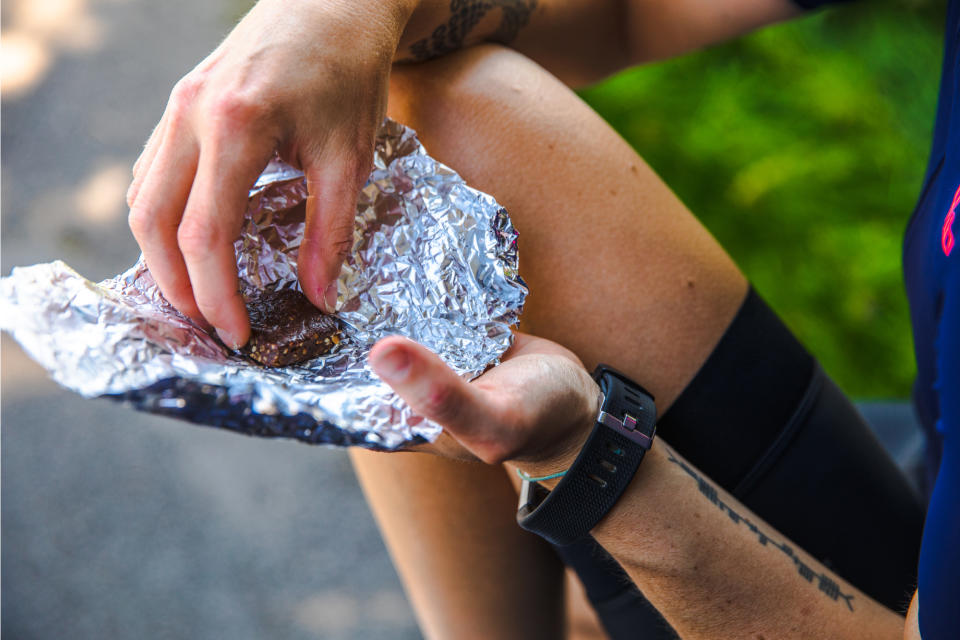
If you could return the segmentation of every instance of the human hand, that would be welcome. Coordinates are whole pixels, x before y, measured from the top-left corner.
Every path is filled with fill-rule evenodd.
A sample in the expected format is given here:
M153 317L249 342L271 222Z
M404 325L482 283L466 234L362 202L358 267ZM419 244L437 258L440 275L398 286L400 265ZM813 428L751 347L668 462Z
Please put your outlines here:
M456 458L475 457L489 464L511 461L522 463L525 471L538 475L564 470L571 465L593 426L596 417L599 389L576 356L556 343L517 332L514 344L504 355L500 364L469 383L458 376L436 355L415 342L396 336L380 340L368 356L373 370L403 398L416 413L431 419L444 427L444 435L435 442L418 449Z
M303 170L307 181L306 227L297 262L301 288L314 305L331 312L337 296L336 283L342 262L351 245L357 195L370 172L375 131L384 117L391 60L411 9L411 0L315 0L289 3L283 0L260 0L217 49L175 85L164 114L135 165L128 197L130 226L158 286L168 301L187 316L215 328L226 345L239 348L249 338L249 322L239 290L233 243L239 233L249 189L276 149L285 160Z

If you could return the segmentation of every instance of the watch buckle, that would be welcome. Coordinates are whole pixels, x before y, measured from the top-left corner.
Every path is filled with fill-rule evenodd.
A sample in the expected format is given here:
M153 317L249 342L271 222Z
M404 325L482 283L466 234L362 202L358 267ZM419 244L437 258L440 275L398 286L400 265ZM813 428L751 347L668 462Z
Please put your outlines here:
M649 450L652 444L656 429L656 423L651 424L649 433L645 433L641 430L637 430L638 420L627 412L622 419L618 418L612 414L600 409L597 418L597 422L619 433L642 447L646 450ZM605 397L601 391L600 402L602 407Z

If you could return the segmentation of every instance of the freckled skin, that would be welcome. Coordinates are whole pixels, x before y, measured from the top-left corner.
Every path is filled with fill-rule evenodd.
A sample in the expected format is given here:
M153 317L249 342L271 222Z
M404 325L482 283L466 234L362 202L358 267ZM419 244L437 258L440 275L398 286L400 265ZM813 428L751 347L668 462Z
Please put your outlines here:
M337 319L315 308L301 292L290 290L279 291L245 292L245 301L251 324L251 339L243 349L245 354L265 366L278 367L299 363L329 353L342 339Z

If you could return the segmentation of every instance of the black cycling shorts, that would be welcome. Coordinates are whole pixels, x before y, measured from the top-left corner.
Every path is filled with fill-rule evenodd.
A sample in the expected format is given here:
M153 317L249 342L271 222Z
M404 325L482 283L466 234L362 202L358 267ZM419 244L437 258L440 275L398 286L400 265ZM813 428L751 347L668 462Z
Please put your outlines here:
M905 611L916 584L916 569L924 515L921 501L852 404L752 288L738 313L700 371L658 423L658 436L766 521L857 588L893 610ZM556 550L566 564L577 572L610 638L676 638L675 634L630 581L616 562L591 538Z

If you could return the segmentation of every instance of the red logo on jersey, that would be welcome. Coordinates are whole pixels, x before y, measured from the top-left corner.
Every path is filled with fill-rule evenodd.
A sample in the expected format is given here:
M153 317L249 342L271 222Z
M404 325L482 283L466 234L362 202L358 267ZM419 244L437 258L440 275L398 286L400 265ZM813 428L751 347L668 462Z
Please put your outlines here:
M949 256L954 246L955 242L952 226L956 216L956 211L960 202L960 187L959 185L954 197L951 206L944 221L942 232L941 244L945 255Z

